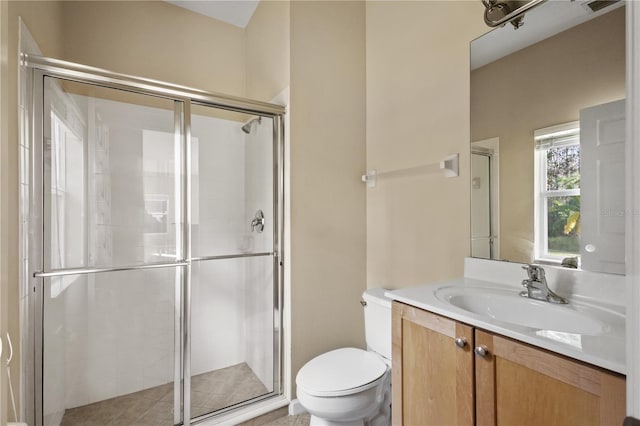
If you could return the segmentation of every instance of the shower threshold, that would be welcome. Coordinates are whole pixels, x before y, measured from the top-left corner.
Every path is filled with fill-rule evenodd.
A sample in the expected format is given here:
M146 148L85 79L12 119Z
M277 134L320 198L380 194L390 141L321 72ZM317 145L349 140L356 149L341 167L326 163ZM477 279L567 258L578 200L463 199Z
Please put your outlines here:
M66 410L60 426L99 426L113 425L158 426L173 426L173 419L174 383L169 383L129 394ZM193 376L191 380L191 416L196 417L210 413L255 397L265 394L269 391L246 363L240 363L229 367Z

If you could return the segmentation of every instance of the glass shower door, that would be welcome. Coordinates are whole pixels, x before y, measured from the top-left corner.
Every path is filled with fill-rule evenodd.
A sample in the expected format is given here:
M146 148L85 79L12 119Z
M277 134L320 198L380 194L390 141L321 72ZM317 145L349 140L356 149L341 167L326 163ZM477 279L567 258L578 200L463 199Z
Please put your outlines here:
M180 313L183 266L175 265L181 250L180 230L182 221L179 190L181 179L179 164L181 140L176 131L181 104L168 100L52 78L43 77L44 104L42 110L43 197L42 262L39 285L42 308L42 417L44 425L127 424L173 425L181 421L181 359L179 351L182 331Z
M24 277L21 282L27 290L29 328L26 366L29 422L37 425L122 424L180 425L227 413L281 394L282 336L280 236L282 231L282 107L252 101L227 98L162 83L87 68L86 73L32 57L29 91L33 91L30 119L34 127L21 150L21 176L27 176L21 195ZM263 111L261 117L236 111Z
M277 271L274 242L277 225L275 221L274 185L275 165L273 119L229 112L194 104L191 117L191 254L192 258L191 281L191 376L190 409L192 418L227 409L272 393L278 389L277 320L277 288L274 284Z

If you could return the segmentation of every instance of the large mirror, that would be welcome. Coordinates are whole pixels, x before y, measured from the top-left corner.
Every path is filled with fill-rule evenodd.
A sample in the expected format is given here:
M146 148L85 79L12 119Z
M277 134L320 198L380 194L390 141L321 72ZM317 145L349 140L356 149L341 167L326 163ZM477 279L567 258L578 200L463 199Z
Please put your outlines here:
M471 252L474 257L521 262L547 263L606 273L624 274L624 254L625 46L625 3L576 1L550 1L526 13L523 27L516 29L509 25L498 28L473 41L471 45Z

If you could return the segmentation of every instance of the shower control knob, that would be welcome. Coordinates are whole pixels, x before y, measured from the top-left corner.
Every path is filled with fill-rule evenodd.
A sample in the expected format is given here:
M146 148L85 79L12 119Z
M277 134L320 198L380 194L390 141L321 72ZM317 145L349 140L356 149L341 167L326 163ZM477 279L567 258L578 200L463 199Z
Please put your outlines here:
M265 223L265 218L264 214L262 210L258 210L255 215L251 222L251 232L255 231L258 233L262 233L264 229Z
M462 348L463 348L467 345L467 341L466 338L462 337L459 337L454 340L457 347Z
M482 345L475 347L474 352L477 355L484 358L485 357L489 354L489 352L488 348L484 345Z

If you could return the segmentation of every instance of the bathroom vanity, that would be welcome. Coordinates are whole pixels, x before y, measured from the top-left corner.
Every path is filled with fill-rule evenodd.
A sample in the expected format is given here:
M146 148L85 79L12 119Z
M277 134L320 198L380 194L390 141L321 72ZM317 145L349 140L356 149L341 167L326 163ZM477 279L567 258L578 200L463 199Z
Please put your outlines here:
M457 280L387 292L393 301L393 425L406 425L621 425L625 414L625 339L624 308L603 297L588 297L589 283L599 275L578 271L569 274L557 268L551 271L553 287L571 299L568 305L556 305L519 296L519 280L510 285L485 275L480 279L469 276ZM511 283L514 274L524 274L519 265L490 262L505 270L494 274ZM487 265L476 259L467 259L466 271L478 270ZM557 283L560 279L573 281L571 295Z
M624 178L625 136L625 2L611 2L594 14L577 2L547 2L526 14L526 25L516 31L505 25L474 40L470 46L471 210L471 255L477 258L510 260L506 262L466 259L464 278L386 293L393 299L393 425L621 425L626 411L625 384L625 214ZM579 256L581 270L544 266L544 271L529 267L526 274L517 262L537 261L576 268ZM545 25L553 20L559 25L553 29ZM611 151L596 151L603 146L611 147ZM616 194L605 200L602 194Z

